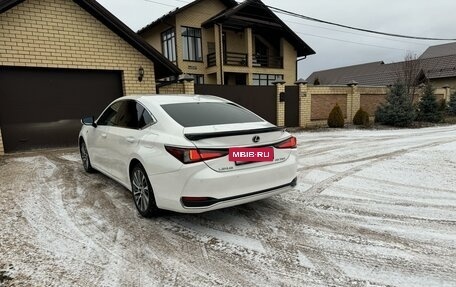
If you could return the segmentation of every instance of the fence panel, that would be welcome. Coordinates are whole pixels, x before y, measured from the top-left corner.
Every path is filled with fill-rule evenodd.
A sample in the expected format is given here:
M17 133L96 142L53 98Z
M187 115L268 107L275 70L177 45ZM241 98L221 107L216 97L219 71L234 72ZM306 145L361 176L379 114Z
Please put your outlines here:
M285 126L288 127L298 127L299 125L299 87L297 86L287 86L285 90Z
M311 113L311 120L324 120L328 119L329 114L333 108L337 103L340 107L342 111L345 119L347 116L347 94L312 94Z
M227 99L243 106L257 114L266 120L274 124L277 124L277 110L276 87L272 86L248 86L214 85L195 85L195 94L206 95L212 95Z

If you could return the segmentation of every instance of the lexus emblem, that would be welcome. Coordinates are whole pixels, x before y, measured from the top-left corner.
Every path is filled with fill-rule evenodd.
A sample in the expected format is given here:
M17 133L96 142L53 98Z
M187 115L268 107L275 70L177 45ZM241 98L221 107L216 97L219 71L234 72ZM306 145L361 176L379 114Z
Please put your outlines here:
M252 140L254 143L258 143L260 141L260 137L258 136L254 136L252 139Z

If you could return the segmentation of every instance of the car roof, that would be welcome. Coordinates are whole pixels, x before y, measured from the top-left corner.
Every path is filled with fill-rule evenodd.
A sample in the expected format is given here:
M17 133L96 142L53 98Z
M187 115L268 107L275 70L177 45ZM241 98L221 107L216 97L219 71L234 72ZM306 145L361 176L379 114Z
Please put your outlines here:
M146 105L159 105L181 103L186 103L209 102L214 102L225 103L230 101L215 96L205 95L178 95L180 94L172 95L157 95L152 94L148 95L135 95L123 97L117 100L127 99L131 99L136 100Z

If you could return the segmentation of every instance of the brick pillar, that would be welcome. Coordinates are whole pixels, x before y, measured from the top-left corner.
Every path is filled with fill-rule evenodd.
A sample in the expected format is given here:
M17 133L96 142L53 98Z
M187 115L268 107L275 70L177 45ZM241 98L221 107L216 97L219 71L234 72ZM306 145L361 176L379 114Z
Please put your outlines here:
M308 82L302 79L300 79L294 84L298 85L299 89L299 112L300 114L299 125L304 128L308 126L307 125L311 120L311 95L308 90Z
M276 89L277 109L277 126L281 127L285 126L285 101L281 102L280 100L281 94L285 94L285 81L276 81L272 84L276 85Z
M347 120L348 124L353 122L353 118L357 111L359 110L360 106L360 94L358 88L358 84L356 81L352 81L347 84L351 89L348 95L347 96Z
M0 156L4 155L4 150L2 136L1 131L1 127L0 130Z
M446 90L445 91L444 98L446 102L450 102L449 101L451 94L450 86L448 85L446 85L442 87Z
M193 95L195 94L194 82L194 78L191 76L187 74L184 74L179 80L179 81L183 87L182 86L182 90L184 94Z

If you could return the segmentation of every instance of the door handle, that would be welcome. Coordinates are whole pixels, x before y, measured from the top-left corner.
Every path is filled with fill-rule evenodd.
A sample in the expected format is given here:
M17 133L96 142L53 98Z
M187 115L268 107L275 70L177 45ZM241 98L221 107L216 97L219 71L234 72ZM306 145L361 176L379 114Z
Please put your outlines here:
M127 142L132 143L136 142L135 141L135 138L131 137L128 137L126 138Z
M106 133L102 133L101 136L101 137L106 138L107 136L107 134Z

